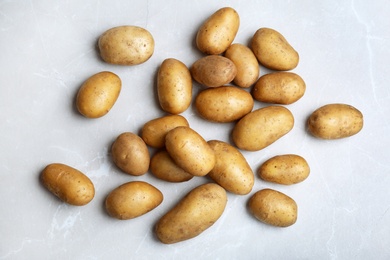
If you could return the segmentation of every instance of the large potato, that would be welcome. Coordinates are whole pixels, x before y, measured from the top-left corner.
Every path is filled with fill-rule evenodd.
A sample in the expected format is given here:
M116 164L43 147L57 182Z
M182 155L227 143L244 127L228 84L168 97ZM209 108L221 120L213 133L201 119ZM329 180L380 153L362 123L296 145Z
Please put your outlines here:
M150 170L153 175L162 180L170 182L183 182L191 179L195 176L185 171L176 164L172 159L166 150L162 150L155 153L152 157L150 163Z

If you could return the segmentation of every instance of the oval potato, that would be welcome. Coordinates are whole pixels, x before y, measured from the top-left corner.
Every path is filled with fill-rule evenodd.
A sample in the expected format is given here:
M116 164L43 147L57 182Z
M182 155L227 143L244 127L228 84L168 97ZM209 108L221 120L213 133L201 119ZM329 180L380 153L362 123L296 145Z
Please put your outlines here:
M157 152L152 156L150 164L150 170L153 175L158 178L170 182L184 182L191 179L195 176L185 171L176 164L172 159L166 150L162 150Z

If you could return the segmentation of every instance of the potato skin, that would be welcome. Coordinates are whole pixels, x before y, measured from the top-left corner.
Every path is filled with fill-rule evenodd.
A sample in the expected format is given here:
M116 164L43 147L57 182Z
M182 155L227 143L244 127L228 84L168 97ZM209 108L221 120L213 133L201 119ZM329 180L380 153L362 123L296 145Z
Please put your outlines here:
M94 197L95 193L95 189L93 184L91 180L84 174L78 170L74 168L64 164L58 163L52 163L45 167L41 174L40 179L44 187L48 189L52 193L60 199L65 202L71 205L80 206L88 204Z
M199 186L190 191L181 201L163 216L158 221L155 227L155 232L158 238L162 243L169 244L175 243L190 239L199 235L215 223L223 213L227 203L227 195L225 189L214 183L207 183Z
M194 177L192 174L188 173L181 168L175 163L166 150L160 150L153 155L151 159L150 166L150 170L153 175L158 178L170 182L184 182L189 180Z

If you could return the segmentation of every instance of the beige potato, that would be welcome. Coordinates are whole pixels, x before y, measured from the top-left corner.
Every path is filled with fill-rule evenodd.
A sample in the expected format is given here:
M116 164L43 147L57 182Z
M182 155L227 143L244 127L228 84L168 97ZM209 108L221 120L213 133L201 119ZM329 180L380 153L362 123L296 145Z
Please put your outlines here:
M228 191L240 195L245 195L249 193L252 189L254 184L254 174L250 166L240 151L226 142L216 140L212 140L207 142L215 153L217 159L214 167L208 174L209 177Z
M203 85L207 87L219 87L226 84L232 82L238 72L235 65L232 61L225 57L217 55L210 55L201 58L194 62L190 70L192 76L194 80Z
M196 38L196 45L200 51L206 54L221 54L230 46L234 39L238 31L240 23L240 19L238 14L233 8L229 7L225 7L218 10L213 14L202 24L197 33Z
M176 243L196 237L209 228L218 220L223 213L227 203L227 195L225 190L217 184L211 183L207 183L199 186L190 191L181 201L163 216L158 221L155 227L155 232L158 238L162 243L169 244Z
M259 76L260 71L260 67L258 61L256 57L250 48L242 44L235 43L230 46L225 52L224 56L229 59L235 64L237 71L235 78L233 79L233 83L240 87L244 88L248 88L254 84L257 80Z
M299 54L278 31L268 28L259 28L254 35L251 42L251 48L260 63L264 66L270 69L281 71L290 70L294 69L298 65L299 61Z
M60 199L65 202L72 205L78 206L82 206L88 204L94 197L95 193L95 189L93 184L91 180L84 174L78 170L67 165L59 163L54 163L46 166L41 174L40 179L44 187L48 189L52 193Z
M275 142L290 131L294 125L294 118L291 112L287 108L280 106L270 106L261 108L251 112L239 120L234 127L232 133L232 138L235 145L242 150L255 151L260 150Z
M275 156L269 159L262 164L258 171L258 174L260 178L266 181L287 185L295 184L303 181L309 176L310 172L310 168L306 160L302 157L298 155L294 154L286 154L282 155Z
M106 31L99 37L98 46L101 58L107 63L119 65L137 65L145 62L153 55L155 43L153 37L149 31L143 28L136 26L131 26L128 25L124 26L120 26L112 28Z
M190 106L192 98L192 79L191 74L189 70L185 64L178 60L171 58L164 60L161 65L158 71L157 80L157 88L158 98L161 108L165 111L172 114L179 114L185 111Z
M222 87L203 89L196 97L195 102L195 106L200 116L209 121L225 123L226 122L232 122L241 118L247 114L252 111L254 104L251 94L244 90L233 86L222 86Z
M184 126L180 126L173 129L167 133L165 147L169 154L176 164L187 172L195 176L203 176L210 172L210 170L214 167L216 160L214 152L203 138L194 130L189 127Z
M185 171L176 164L172 159L166 150L162 150L157 152L152 156L150 164L150 170L153 175L158 178L170 182L184 182L191 179L195 176Z
M116 166L126 173L135 176L139 176L144 174L148 171L149 167L150 159L149 151L145 143L142 138L135 134L130 132L126 132L119 135L116 139L112 145L111 150L112 159Z
M105 207L109 215L115 218L122 220L126 220L135 218L145 214L149 212L154 209L162 203L163 199L163 195L160 190L155 187L147 182L139 181L131 181L123 184L111 191L106 198L105 203Z
M252 94L254 99L259 101L268 103L288 105L293 103L300 99L304 94L306 90L306 85L302 78L298 75L294 73L290 72L275 72L273 73L267 74L260 77L254 86L252 90Z
M297 214L298 208L296 203L293 199L286 195L280 192L270 189L264 189L255 193L249 200L248 206L251 213L260 221L267 224L279 227L287 227L292 225L296 222L297 218Z
M98 118L103 116L107 114L111 109L114 105L119 96L121 89L121 80L115 73L104 71L93 75L84 82L80 88L77 94L76 99L76 106L79 112L83 115L88 118Z

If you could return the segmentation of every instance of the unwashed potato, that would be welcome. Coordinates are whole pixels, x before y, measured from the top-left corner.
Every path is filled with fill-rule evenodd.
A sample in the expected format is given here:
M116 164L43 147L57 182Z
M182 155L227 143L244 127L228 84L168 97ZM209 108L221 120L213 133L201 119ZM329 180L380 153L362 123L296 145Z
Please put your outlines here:
M209 228L218 220L223 213L227 203L227 195L225 189L214 183L207 183L199 186L190 191L181 201L163 216L158 221L155 227L155 232L158 238L162 243L169 244L176 243L196 237Z
M152 157L150 163L150 170L153 175L158 178L170 182L184 182L191 179L195 176L185 171L176 164L172 159L166 150L162 150L155 153Z
M98 118L103 116L107 114L114 105L116 101L119 96L121 89L121 80L115 73L104 71L99 73L95 74L90 77L83 83L78 92L76 98L76 105L79 112L83 115L88 118Z
M91 180L84 174L78 170L67 165L59 163L54 163L46 166L42 172L40 178L43 185L52 193L60 199L65 202L72 205L79 206L86 205L94 198L95 192L94 186Z

